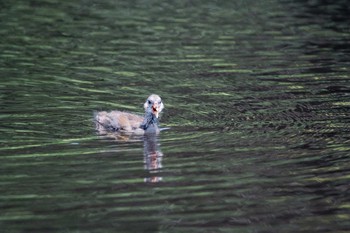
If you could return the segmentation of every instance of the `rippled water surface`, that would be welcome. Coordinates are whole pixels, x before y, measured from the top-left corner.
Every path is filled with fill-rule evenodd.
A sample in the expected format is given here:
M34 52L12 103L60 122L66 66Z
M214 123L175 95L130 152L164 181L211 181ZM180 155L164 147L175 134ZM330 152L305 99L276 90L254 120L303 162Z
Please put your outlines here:
M281 0L259 1L90 1L23 1L0 2L0 118L0 227L3 232L348 232L350 228L350 135L350 53L349 6L346 1L291 1ZM163 97L165 107L160 126L169 128L156 137L131 137L123 135L110 135L102 137L96 133L92 119L93 111L114 109L142 113L142 104L150 93L156 93Z

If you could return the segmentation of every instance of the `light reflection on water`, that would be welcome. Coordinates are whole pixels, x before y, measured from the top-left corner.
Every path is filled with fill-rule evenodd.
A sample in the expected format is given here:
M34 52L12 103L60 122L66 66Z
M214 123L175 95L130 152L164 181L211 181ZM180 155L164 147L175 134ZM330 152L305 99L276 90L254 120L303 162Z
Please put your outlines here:
M349 111L349 76L348 9L342 2L328 3L321 1L271 1L267 2L241 1L216 3L147 1L134 3L109 1L57 4L53 1L20 1L12 4L1 2L0 85L1 112L0 157L0 227L5 232L249 232L303 232L307 231L344 232L349 229ZM161 123L161 127L171 127L156 137L127 137L123 135L112 137L101 137L95 132L91 112L115 109L138 113L146 96L154 92L159 93L167 104Z

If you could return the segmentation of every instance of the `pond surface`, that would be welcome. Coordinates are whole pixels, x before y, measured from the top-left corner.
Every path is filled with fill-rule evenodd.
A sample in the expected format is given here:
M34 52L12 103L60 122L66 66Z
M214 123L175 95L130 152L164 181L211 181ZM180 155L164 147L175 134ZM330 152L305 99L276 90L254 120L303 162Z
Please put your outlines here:
M1 123L0 144L0 227L3 232L348 232L350 228L350 53L349 6L347 1L291 1L281 0L259 1L90 1L28 1L0 2L0 101ZM96 133L92 119L93 111L116 109L139 113L146 98L151 93L160 94L165 104L160 126L169 128L156 137L126 137L118 135L102 137Z

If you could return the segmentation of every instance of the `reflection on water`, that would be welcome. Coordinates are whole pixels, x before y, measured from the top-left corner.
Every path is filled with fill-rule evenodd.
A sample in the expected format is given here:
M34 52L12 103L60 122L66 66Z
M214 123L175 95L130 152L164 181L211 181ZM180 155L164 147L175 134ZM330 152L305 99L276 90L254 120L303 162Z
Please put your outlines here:
M163 154L160 150L158 139L156 135L155 134L151 134L149 135L145 135L144 138L144 159L145 169L149 171L149 177L145 178L145 182L149 182L153 183L161 181L162 177L158 176L161 171L162 167L162 162Z
M135 1L89 0L70 2L49 0L35 1L0 2L0 119L0 228L2 232L291 232L347 232L350 227L349 177L350 87L349 4L345 1L296 1L282 0L260 1ZM96 135L91 118L92 110L115 109L131 112L139 111L145 95L156 92L166 99L167 106L161 123L172 130L162 132L159 137L136 137L125 134Z
M96 129L101 138L112 139L114 140L116 144L126 142L138 142L143 141L143 157L144 167L146 171L148 171L149 176L145 177L144 181L153 183L157 182L162 181L162 177L158 176L162 168L162 164L163 154L160 149L160 145L158 140L159 134L151 133L143 135L136 135L131 133L109 132L103 130L99 130L98 124L96 124L97 128ZM139 146L136 143L135 146Z

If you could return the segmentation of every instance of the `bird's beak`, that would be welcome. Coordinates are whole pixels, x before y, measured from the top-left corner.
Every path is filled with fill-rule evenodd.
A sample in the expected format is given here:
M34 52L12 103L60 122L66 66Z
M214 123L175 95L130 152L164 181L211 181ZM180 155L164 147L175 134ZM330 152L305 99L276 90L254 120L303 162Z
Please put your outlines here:
M152 112L158 119L160 106L158 103L154 103L152 107Z

